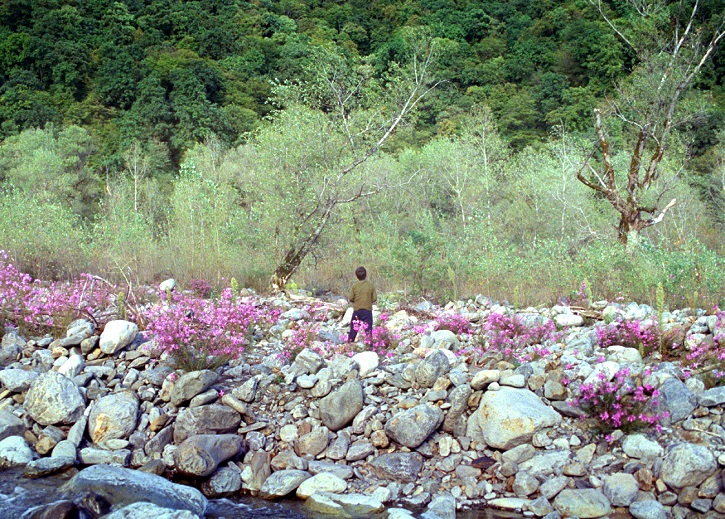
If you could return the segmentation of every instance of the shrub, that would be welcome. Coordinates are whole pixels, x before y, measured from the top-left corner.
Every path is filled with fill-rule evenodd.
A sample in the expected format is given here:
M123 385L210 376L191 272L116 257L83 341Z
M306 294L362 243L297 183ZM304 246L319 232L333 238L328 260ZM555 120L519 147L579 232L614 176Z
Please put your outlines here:
M469 320L461 314L451 313L445 313L436 317L435 321L439 330L448 330L458 334L468 334L472 333L471 324Z
M254 325L262 316L253 305L243 303L233 297L231 289L225 289L218 300L207 300L175 292L171 294L171 301L165 304L159 304L149 309L144 316L147 323L146 329L155 336L156 340L164 352L168 353L178 368L190 371L202 369L215 369L243 353L245 347L252 344Z
M582 384L579 388L579 394L572 402L577 405L595 422L595 427L601 432L606 432L618 429L627 432L655 425L657 432L661 430L660 421L669 415L665 412L652 414L646 410L657 408L659 403L657 399L660 392L648 384L643 384L641 375L630 377L630 371L627 367L616 372L612 381L608 381L605 374L600 372L598 376L598 380L592 383ZM643 375L648 375L650 371L644 370Z
M644 357L658 351L661 343L661 333L658 325L656 321L648 324L644 324L640 321L634 320L626 320L598 326L595 331L597 343L600 347L604 348L613 345L619 345L638 349L642 355Z
M499 352L508 358L514 358L522 362L530 360L535 356L545 356L550 353L549 349L543 345L555 341L558 337L553 320L540 325L528 325L517 315L509 316L497 313L491 313L482 327L482 332L487 340L486 350ZM536 346L531 353L523 351L527 346Z

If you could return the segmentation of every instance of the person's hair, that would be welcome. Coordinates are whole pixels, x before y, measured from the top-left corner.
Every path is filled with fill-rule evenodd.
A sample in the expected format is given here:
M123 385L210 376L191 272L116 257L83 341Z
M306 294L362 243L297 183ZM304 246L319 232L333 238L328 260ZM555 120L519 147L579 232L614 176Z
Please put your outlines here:
M364 280L366 277L367 273L365 268L361 266L355 270L355 274L359 281L360 280Z

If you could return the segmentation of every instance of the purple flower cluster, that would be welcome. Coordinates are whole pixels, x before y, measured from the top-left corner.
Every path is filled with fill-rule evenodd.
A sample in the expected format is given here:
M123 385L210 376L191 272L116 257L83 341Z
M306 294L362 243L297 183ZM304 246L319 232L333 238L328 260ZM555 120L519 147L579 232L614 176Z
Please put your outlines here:
M198 296L204 298L208 298L212 293L213 289L210 283L205 280L201 279L192 279L190 282L190 286L191 290L195 292Z
M641 349L646 356L659 350L661 335L660 330L656 322L645 324L636 320L626 320L611 323L607 325L598 326L595 331L597 344L603 348L613 345L618 345Z
M482 328L482 332L488 339L487 350L500 352L507 358L514 358L522 362L532 360L533 356L545 357L550 354L550 350L544 345L557 340L558 335L552 320L540 325L529 325L522 321L517 315L509 316L498 313L492 313L487 318ZM533 352L522 351L529 346L534 346Z
M194 368L199 369L206 364L218 366L233 358L237 358L251 342L255 323L262 319L263 315L256 307L233 296L231 289L225 289L218 300L203 299L176 292L171 294L171 301L153 306L143 314L147 330L152 334L163 351L167 352L180 364L192 362Z
M319 325L315 324L303 325L305 324L295 323L292 335L285 340L285 349L280 353L280 357L288 361L293 362L297 355L303 350L312 346L315 339L317 338L319 330Z
M74 319L81 317L94 317L100 310L104 310L115 298L115 287L99 280L88 274L81 274L78 279L68 282L41 282L22 272L14 265L8 261L7 253L0 251L0 324L13 326L31 334L59 333Z
M472 334L471 322L464 316L460 314L447 312L436 317L435 322L437 325L437 329L442 330L449 330L457 334Z
M610 431L616 429L620 429L625 432L652 426L659 432L661 428L660 421L670 415L666 411L654 414L648 411L658 408L659 403L657 399L659 391L649 384L642 384L641 376L631 377L629 368L623 368L616 372L612 380L608 380L603 372L599 373L596 381L592 383L581 384L578 396L573 400L573 404L578 405L591 418L595 421L600 431Z
M394 356L394 352L390 351L399 345L400 336L391 332L384 326L373 326L371 333L367 333L367 324L361 321L354 321L353 326L356 331L364 336L364 343L366 348L377 353L382 357L387 358Z

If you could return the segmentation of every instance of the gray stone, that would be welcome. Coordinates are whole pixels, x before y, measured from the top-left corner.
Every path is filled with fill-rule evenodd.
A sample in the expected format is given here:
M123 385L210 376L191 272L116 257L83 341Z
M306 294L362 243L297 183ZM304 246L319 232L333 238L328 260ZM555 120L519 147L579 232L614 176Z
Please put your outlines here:
M181 376L174 384L171 394L171 403L177 407L182 403L190 400L195 396L205 391L219 380L219 376L216 372L209 370L202 370L187 373Z
M69 357L60 367L58 370L58 372L71 378L75 377L83 371L85 364L82 356L75 354Z
M42 425L67 424L75 423L82 415L85 408L85 403L83 397L72 380L56 372L48 372L43 374L34 381L27 393L24 405L28 413L34 420Z
M111 439L120 439L127 438L136 428L139 409L139 400L135 393L128 391L123 391L119 393L114 393L101 398L92 408L88 420L88 433L93 442L98 444Z
M21 436L25 433L26 428L22 420L6 409L0 409L0 441L11 436Z
M385 432L392 439L402 445L411 448L415 448L422 444L438 427L443 421L443 412L436 406L427 404L423 404L396 414L385 424Z
M423 465L423 457L418 452L397 452L381 455L375 458L369 463L372 470L380 479L387 480L392 480L405 483L416 481Z
M226 433L235 432L241 421L241 415L236 411L225 405L216 404L190 408L185 408L180 411L177 417L174 427L174 443L179 444L191 436L199 434Z
M116 320L108 322L105 326L100 336L99 345L102 352L106 354L111 355L125 348L132 343L138 333L138 326L134 323L123 320Z
M483 396L474 417L480 430L483 439L490 447L507 450L531 440L535 432L547 427L558 425L562 419L558 413L544 404L536 394L526 389L520 389L508 387L502 387L497 391L487 391ZM469 420L469 436L473 437L475 430L471 430L471 424Z
M26 441L22 436L10 436L0 441L0 470L19 466L23 466L29 463L33 460L33 453Z
M451 406L446 413L442 427L443 430L450 433L454 432L455 426L458 419L464 415L468 408L468 400L472 393L472 389L470 385L466 384L462 384L452 390L448 396L447 401Z
M338 494L327 492L317 492L308 498L304 506L313 511L323 513L331 513L335 514L339 517L368 517L372 515L383 511L384 507L381 501L372 496L360 494ZM340 506L339 512L325 512L322 503L333 503Z
M295 452L300 456L310 456L315 457L326 449L328 445L330 436L329 431L326 427L319 427L314 429L309 433L302 436L295 443Z
M669 417L662 420L663 425L672 424L689 417L697 405L697 397L689 390L685 384L678 379L671 377L666 380L660 388L660 394L658 412L669 411Z
M14 332L11 332L4 335L0 344L0 367L5 366L16 361L16 359L22 352L22 350L26 342L24 338Z
M552 499L567 486L569 479L565 476L559 476L555 477L549 478L543 483L542 483L539 490L540 490L541 495L548 499Z
M375 453L375 448L369 440L365 439L362 439L355 442L350 446L345 458L349 462L357 461L362 460L366 458L371 454Z
M240 436L233 434L205 434L193 436L185 440L174 452L174 460L177 470L184 474L200 477L210 476L217 468L219 464L237 455L243 447L244 441Z
M309 472L301 470L281 470L271 474L264 482L259 493L260 497L267 499L274 499L286 496L297 489L302 482L312 477Z
M622 447L625 453L632 458L643 459L654 459L662 455L663 449L657 442L647 439L643 434L631 434L626 437L622 443Z
M66 439L61 441L54 447L51 455L52 457L71 458L75 460L77 459L77 448L75 444L71 441Z
M519 464L519 469L527 471L536 477L547 476L553 474L561 474L566 466L570 463L571 452L566 450L553 450L549 451L539 451L530 459Z
M239 387L232 389L232 395L241 400L248 403L254 401L259 385L260 381L262 377L259 375L252 377Z
M202 492L205 496L214 498L235 493L239 491L242 487L241 471L235 465L232 469L231 465L228 467L223 467L219 469L208 479L202 482L201 487Z
M176 510L158 506L152 503L144 502L138 502L126 506L105 516L104 519L136 519L143 518L166 519L199 519L200 516L188 510Z
M432 343L430 347L433 349L446 349L454 351L458 348L459 342L454 332L447 330L438 330L431 332L430 337Z
M351 359L358 365L359 377L363 378L376 369L379 365L379 357L377 353L373 351L366 351L355 354Z
M501 373L500 370L481 370L475 373L471 381L471 386L473 390L480 390L490 384L494 382L499 382Z
M513 485L513 490L517 497L526 497L534 493L539 487L539 482L535 477L527 472L522 470L516 473Z
M256 492L260 490L264 482L271 475L270 458L269 452L261 451L257 451L248 456L248 463L241 475L243 482L243 488Z
M320 418L324 425L332 431L337 431L349 424L362 409L364 397L362 383L357 379L352 379L341 386L338 390L334 391L319 401L319 406Z
M522 444L501 454L503 462L508 462L521 463L530 459L535 455L536 451L534 447L530 444Z
M450 369L450 363L447 356L441 350L435 350L417 365L416 372L416 382L422 387L429 388L433 386L437 379L446 374Z
M426 512L423 513L421 517L424 519L456 519L456 500L450 493L442 493L434 498L428 505Z
M57 456L41 458L30 462L26 465L23 472L23 476L30 479L33 479L64 471L76 464L75 451L73 457L63 457Z
M143 472L110 465L97 465L84 469L72 478L61 490L75 494L80 494L88 492L93 492L103 497L116 507L121 507L137 502L140 495L145 500L161 507L177 510L188 510L199 516L204 516L207 505L207 500L199 491L194 488L173 483L160 476Z
M629 510L630 514L636 519L667 519L667 514L663 505L656 501L651 499L647 499L645 500L635 501L630 505Z
M717 468L717 461L708 448L703 446L687 443L681 443L673 446L668 450L661 467L660 476L665 483L673 488L680 489L687 486L697 486L713 474Z
M145 443L144 450L147 456L152 456L155 454L161 454L166 446L172 443L173 439L173 426L171 425L164 428L160 431L148 441Z
M78 454L78 457L81 463L85 465L102 465L111 464L115 465L126 466L129 464L132 452L126 449L114 450L108 450L88 447L81 449Z
M354 475L352 467L349 465L341 465L341 464L324 461L310 461L307 469L313 476L322 473L331 473L345 480L351 479Z
M296 492L297 498L306 499L317 492L341 493L345 491L348 485L346 481L333 473L327 473L323 472L313 476L301 483Z
M0 383L7 389L12 392L22 392L28 390L33 381L38 378L39 374L34 371L28 371L21 369L12 369L8 369L0 370Z
M702 392L698 395L698 402L700 406L709 407L720 405L725 403L725 386L718 386Z
M563 489L557 496L553 504L554 508L564 516L569 517L575 516L584 519L602 517L611 513L611 506L605 495L598 489Z
M299 353L295 359L293 367L293 371L299 374L315 374L324 367L325 363L324 359L318 354L308 349L304 349Z
M602 490L604 494L610 502L612 506L629 506L637 498L640 486L632 474L624 473L616 473L611 475L604 477L604 484Z
M548 499L542 495L527 504L527 509L533 513L538 517L543 517L555 511Z

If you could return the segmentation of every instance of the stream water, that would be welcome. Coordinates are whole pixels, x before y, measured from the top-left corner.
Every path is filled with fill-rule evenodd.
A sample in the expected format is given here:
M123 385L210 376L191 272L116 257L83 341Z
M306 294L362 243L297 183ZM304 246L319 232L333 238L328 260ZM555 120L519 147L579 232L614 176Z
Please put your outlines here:
M0 519L22 519L24 513L37 506L52 503L65 497L59 489L69 478L59 475L31 480L22 477L22 469L9 469L0 472ZM205 519L330 519L331 516L313 513L305 509L301 501L294 499L282 500L273 502L247 496L240 496L230 499L210 499ZM484 509L458 512L457 519L520 519L522 515ZM420 517L419 512L414 510L416 517ZM143 500L139 495L139 501Z

